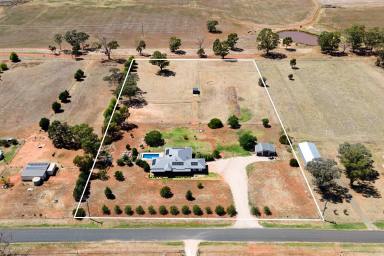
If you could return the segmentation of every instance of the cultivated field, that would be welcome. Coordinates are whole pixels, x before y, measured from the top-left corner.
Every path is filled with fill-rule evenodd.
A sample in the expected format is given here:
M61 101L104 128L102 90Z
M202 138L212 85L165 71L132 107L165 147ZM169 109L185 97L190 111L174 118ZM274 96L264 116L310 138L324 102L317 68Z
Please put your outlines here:
M31 131L38 129L38 123L41 117L45 117L65 121L71 124L87 123L94 128L97 133L101 133L102 118L101 114L112 95L111 90L107 82L103 81L103 77L108 74L110 66L96 61L81 61L57 59L53 60L46 59L44 60L36 60L30 61L26 60L16 64L10 64L10 69L2 74L2 81L0 81L0 95L2 99L0 103L0 136L23 137L27 137L31 135ZM64 113L54 114L51 108L51 104L56 100L60 92L68 90L71 96L70 103L62 104ZM73 75L78 68L84 69L87 78L81 82L76 82Z
M167 45L170 36L176 35L182 38L186 46L195 47L196 36L206 36L210 43L218 35L209 35L206 31L206 21L213 18L219 20L221 30L225 33L236 32L240 34L246 34L255 24L283 25L302 21L313 13L315 6L312 0L294 0L290 1L278 0L243 0L234 2L213 0L209 1L197 0L193 1L181 0L158 1L154 0L146 1L142 0L138 1L129 0L119 1L115 0L89 1L59 1L35 0L21 5L10 7L4 7L0 13L0 47L46 47L52 43L52 38L55 33L73 29L83 30L95 37L99 35L117 39L122 47L132 47L135 39L144 34L148 46L157 47Z
M384 202L382 196L384 192L383 187L384 139L384 123L381 116L384 111L382 100L384 93L383 83L384 79L383 71L378 69L369 62L344 60L302 60L298 62L298 70L292 70L289 65L289 61L274 62L270 61L258 61L262 74L268 79L269 89L282 118L295 142L308 140L316 143L323 157L336 159L338 145L344 142L357 143L363 143L372 151L375 162L376 170L381 174L380 179L361 193L357 193L349 188L347 180L343 177L340 183L345 190L337 201L328 205L325 213L326 218L341 221L372 221L383 218L383 208ZM290 81L287 77L289 73L294 73L294 81Z

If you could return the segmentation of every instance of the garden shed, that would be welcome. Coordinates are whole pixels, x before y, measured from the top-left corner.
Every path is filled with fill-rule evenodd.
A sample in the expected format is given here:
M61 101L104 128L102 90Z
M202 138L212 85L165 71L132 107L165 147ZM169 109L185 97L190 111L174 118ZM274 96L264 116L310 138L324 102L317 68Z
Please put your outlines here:
M50 166L50 163L44 162L40 162L38 163L28 163L24 169L22 170L21 177L22 181L32 181L34 177L35 178L39 178L42 180L46 180L48 177L52 172L48 173L48 170Z
M267 157L271 156L275 156L277 155L275 146L273 144L267 143L258 143L255 147L255 152L257 156L267 156Z
M307 164L307 163L315 159L321 158L320 154L315 144L310 142L303 142L298 144L299 151L306 166Z

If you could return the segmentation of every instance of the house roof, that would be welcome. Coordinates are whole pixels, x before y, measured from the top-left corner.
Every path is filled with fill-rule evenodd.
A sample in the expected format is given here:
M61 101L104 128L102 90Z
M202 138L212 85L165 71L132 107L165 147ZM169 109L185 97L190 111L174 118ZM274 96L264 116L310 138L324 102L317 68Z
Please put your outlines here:
M255 152L263 152L267 151L272 152L276 152L276 149L274 145L269 143L258 143L255 147Z
M43 177L46 173L48 166L49 168L49 163L29 163L23 170L21 176L24 177Z
M298 144L299 149L305 163L307 163L313 160L321 157L319 152L315 144L310 142L303 142Z

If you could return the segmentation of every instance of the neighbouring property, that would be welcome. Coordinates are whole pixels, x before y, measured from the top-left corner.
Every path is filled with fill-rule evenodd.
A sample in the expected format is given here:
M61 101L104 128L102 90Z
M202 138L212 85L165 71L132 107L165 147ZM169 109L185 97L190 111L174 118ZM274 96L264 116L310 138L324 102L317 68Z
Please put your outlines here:
M277 156L276 149L274 145L270 143L258 143L255 147L255 152L257 156L267 156L265 157Z
M321 158L320 154L315 144L310 142L303 142L298 144L298 148L303 160L305 164L306 166L307 164L307 163L315 159Z
M39 162L41 163L28 163L26 167L22 170L21 177L22 181L32 181L37 185L39 185L50 176L56 175L55 174L57 170L57 167L55 163Z
M193 158L192 153L192 147L186 147L184 148L166 148L165 152L163 157L153 158L151 166L151 173L159 175L176 174L181 174L179 173L188 174L203 173L207 170L205 159L201 158Z

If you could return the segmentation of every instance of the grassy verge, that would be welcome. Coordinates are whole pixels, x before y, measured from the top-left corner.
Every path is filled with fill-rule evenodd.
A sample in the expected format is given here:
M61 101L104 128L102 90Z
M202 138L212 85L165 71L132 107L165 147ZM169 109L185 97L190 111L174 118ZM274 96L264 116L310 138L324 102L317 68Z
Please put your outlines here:
M9 164L12 160L16 153L18 146L11 146L11 147L5 150L3 148L4 155L4 159L0 161L0 163L2 162L6 162L4 163Z
M382 221L378 221L373 224L379 228L379 229L383 229L384 231L384 220L380 220Z
M247 156L251 155L251 153L245 150L238 144L220 145L221 144L217 145L217 150L224 153L226 158L227 157L242 156Z
M241 108L240 111L240 115L239 120L244 123L249 121L250 119L251 121L252 115L252 114L250 110L246 108Z
M287 228L308 229L324 229L345 230L363 230L367 229L364 223L343 223L335 224L323 222L303 223L283 223L271 222L261 221L260 223L263 227L272 228Z

